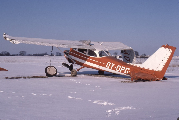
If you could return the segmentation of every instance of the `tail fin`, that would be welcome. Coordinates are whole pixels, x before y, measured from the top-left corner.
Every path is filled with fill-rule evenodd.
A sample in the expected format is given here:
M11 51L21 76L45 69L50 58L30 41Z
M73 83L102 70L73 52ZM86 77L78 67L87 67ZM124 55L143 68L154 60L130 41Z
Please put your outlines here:
M167 43L167 45L164 45L160 47L157 51L144 62L141 66L142 67L146 69L153 70L156 77L156 78L161 79L162 79L172 59L174 53L176 49L175 47L171 46L170 47Z

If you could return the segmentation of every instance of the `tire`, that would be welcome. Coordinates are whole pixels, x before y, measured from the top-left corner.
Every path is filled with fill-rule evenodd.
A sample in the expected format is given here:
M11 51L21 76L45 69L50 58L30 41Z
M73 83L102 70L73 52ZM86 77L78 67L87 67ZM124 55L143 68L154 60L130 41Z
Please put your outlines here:
M45 68L45 72L47 77L51 77L56 76L57 72L57 69L53 66L48 66Z
M77 72L74 68L72 71L71 69L71 76L73 77L77 76Z

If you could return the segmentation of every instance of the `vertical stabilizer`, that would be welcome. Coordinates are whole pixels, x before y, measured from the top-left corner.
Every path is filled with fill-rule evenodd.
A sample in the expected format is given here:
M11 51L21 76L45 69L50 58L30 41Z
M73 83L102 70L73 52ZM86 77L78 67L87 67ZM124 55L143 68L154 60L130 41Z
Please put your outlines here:
M146 69L148 69L154 71L154 73L156 77L157 78L162 79L171 61L176 48L172 46L170 46L167 44L168 45L164 45L158 49L155 53L146 60L141 66L142 67Z

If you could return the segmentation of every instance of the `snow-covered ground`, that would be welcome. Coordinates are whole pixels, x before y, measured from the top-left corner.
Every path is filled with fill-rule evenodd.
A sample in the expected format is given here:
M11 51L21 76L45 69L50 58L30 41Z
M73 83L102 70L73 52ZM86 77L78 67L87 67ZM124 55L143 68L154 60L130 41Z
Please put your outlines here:
M174 59L170 65L165 76L168 77L168 80L162 81L143 82L133 83L120 83L126 79L88 76L84 74L97 74L97 71L87 68L83 69L79 72L77 77L54 77L50 78L10 79L5 79L5 77L39 76L45 76L44 68L49 65L51 59L51 64L57 68L59 73L62 72L66 74L70 74L69 70L61 65L61 63L66 61L63 56L61 57L23 57L17 56L11 57L0 57L0 67L7 69L9 71L0 71L0 120L176 120L179 116L179 59Z

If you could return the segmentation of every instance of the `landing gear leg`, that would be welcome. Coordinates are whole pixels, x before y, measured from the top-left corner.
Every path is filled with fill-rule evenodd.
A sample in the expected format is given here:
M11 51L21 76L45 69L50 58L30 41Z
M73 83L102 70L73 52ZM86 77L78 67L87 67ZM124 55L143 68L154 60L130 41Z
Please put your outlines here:
M68 68L69 68L70 71L74 70L73 69L73 64L70 65L70 66L66 63L62 63L62 65Z
M69 67L69 70L72 71L73 69L73 65L72 63Z
M72 77L77 76L77 72L74 68L73 70L73 64L69 65L66 63L62 63L62 65L68 68L69 68L69 69L71 72L71 76L74 76Z
M77 69L78 72L80 70L85 67L82 66L81 68Z

